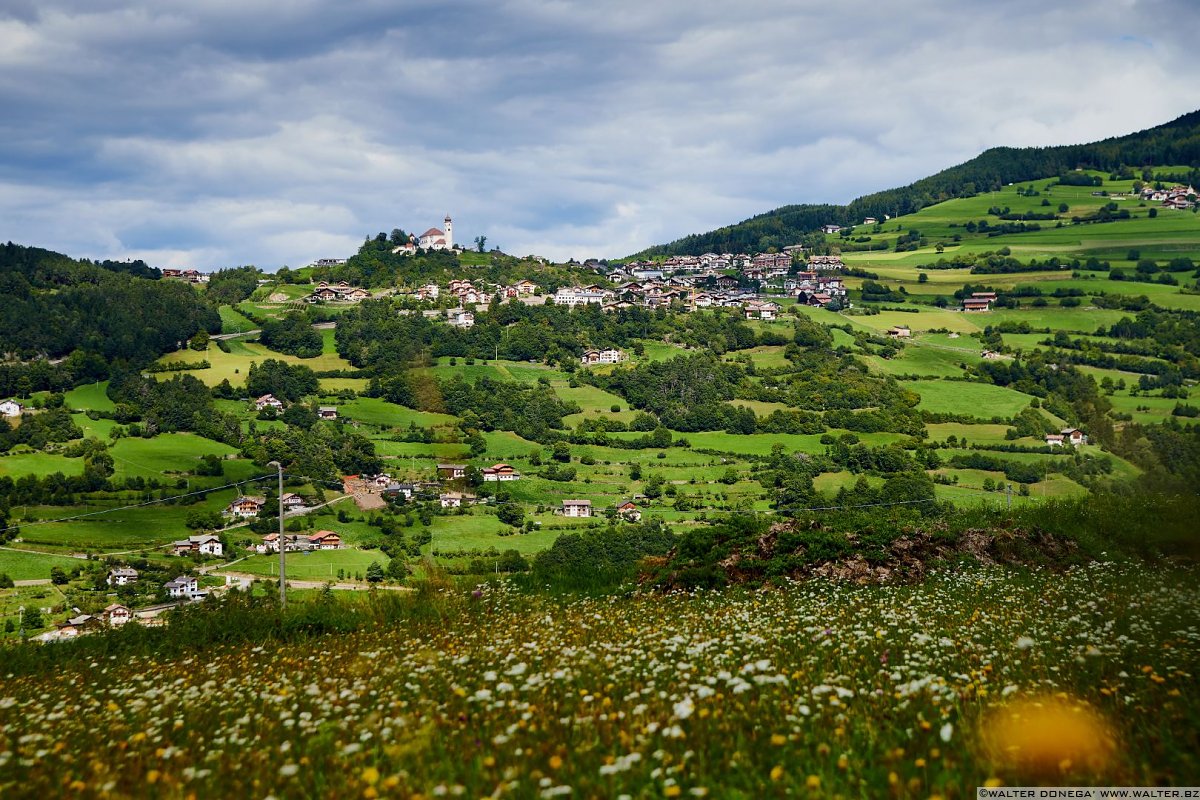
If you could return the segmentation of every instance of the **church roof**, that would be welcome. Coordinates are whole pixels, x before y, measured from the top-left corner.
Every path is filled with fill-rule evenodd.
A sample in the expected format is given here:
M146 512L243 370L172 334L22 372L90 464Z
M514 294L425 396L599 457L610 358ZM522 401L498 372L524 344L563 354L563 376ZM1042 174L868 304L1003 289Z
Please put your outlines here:
M443 231L435 228L431 228L421 235L422 240L427 237L442 237L445 235Z

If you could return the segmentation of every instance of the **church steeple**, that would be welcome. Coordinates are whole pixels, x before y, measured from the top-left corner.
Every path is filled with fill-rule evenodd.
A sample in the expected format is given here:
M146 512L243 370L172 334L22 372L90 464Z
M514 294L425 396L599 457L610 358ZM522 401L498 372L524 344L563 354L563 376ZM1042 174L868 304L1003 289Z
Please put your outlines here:
M444 237L447 250L453 248L453 238L452 221L450 216L448 213L444 220Z

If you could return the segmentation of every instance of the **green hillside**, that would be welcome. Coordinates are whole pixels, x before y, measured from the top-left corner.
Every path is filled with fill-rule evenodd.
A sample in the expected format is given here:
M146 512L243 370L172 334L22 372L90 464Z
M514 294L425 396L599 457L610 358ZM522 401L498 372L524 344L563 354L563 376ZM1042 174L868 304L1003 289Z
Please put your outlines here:
M828 224L854 225L869 217L881 219L909 214L945 200L975 196L999 190L1011 183L1035 180L1084 168L1109 173L1133 167L1128 177L1140 176L1144 164L1185 164L1192 175L1200 164L1200 110L1144 131L1087 144L1032 148L997 147L988 150L975 158L903 187L868 194L845 205L823 204L788 205L706 233L693 235L645 250L639 256L698 254L708 251L731 252L762 250L794 244Z

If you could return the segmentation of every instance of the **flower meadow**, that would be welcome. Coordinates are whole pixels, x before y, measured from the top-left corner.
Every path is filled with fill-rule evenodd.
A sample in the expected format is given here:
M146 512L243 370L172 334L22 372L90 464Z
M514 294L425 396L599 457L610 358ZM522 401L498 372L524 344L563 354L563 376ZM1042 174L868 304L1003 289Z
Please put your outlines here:
M984 784L1200 784L1200 713L1195 676L1200 645L1200 590L1195 570L1157 571L1129 564L1093 564L1060 571L981 567L938 571L916 586L860 586L813 580L763 588L665 594L637 592L603 597L553 597L495 584L410 601L427 607L350 633L320 635L301 642L219 645L160 660L152 654L108 655L39 672L10 673L0 686L0 797L470 797L967 797Z

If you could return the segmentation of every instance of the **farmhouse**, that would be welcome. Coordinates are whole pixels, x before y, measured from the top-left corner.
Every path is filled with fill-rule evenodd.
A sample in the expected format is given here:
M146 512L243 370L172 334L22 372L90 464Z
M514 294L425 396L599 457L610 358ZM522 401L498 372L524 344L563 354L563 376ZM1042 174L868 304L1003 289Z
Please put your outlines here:
M338 418L338 414L336 406L319 406L318 411L318 417L322 420L335 420Z
M243 496L234 501L226 508L225 513L231 516L243 518L247 518L256 517L265 504L265 498L261 497L247 496Z
M307 537L315 550L333 550L342 549L343 545L340 535L333 531L323 530Z
M132 611L125 605L115 603L107 606L102 613L102 618L110 627L118 627L125 624L133 619Z
M893 326L887 330L887 335L892 338L911 338L912 332L908 326Z
M136 583L138 579L138 574L137 570L127 567L119 567L110 570L105 582L111 586L123 586Z
M406 500L411 499L416 490L415 485L410 483L389 482L386 487L383 488L382 493L389 496L395 497L403 495Z
M632 500L625 500L615 507L617 515L626 520L632 522L637 522L641 520L642 516L642 512Z
M0 402L0 415L7 417L19 417L25 408L18 402L11 399Z
M261 411L267 408L272 408L278 411L284 409L284 404L271 394L265 394L255 400L256 410Z
M986 312L991 310L991 304L992 300L987 298L973 297L963 299L961 307L963 312Z
M308 535L301 534L284 534L284 547L287 552L300 551L304 552L315 549ZM261 544L255 548L258 553L263 554L271 552L279 553L279 537L277 533L272 533L264 536Z
M467 466L459 464L437 464L437 470L439 477L450 480L459 479L465 477Z
M532 295L536 292L538 287L532 280L524 279L515 283L513 288L515 288L519 296L525 296Z
M454 492L443 493L439 497L439 503L442 508L458 508L462 506L465 497L462 493Z
M571 517L591 517L591 502L588 500L574 499L562 500L561 512L564 516Z
M504 463L497 463L490 467L485 468L481 470L482 478L484 482L499 482L520 480L521 476L511 465Z
M323 281L318 283L316 287L307 299L309 303L324 302L358 302L370 297L370 292L363 288L349 286L344 280L335 285Z
M837 234L842 230L841 226L834 224L827 224L822 226L822 232L826 234Z
M193 554L199 554L219 557L223 555L223 545L219 537L209 534L207 535L194 535L185 540L176 541L172 543L173 552L177 556L185 556Z
M305 498L295 493L287 493L282 496L282 507L285 514L300 511L307 507L307 502Z
M1051 447L1062 446L1064 443L1064 436L1060 434L1046 434L1045 439L1046 444Z
M450 326L464 329L473 327L475 323L475 319L473 313L464 309L452 309L447 312L447 321Z
M745 304L744 309L744 314L746 319L751 319L772 320L776 319L780 307L776 304L772 302L761 302L753 301Z
M585 365L596 364L610 364L617 363L625 359L624 353L619 349L609 349L599 350L593 349L585 350L581 358L581 363Z
M1061 434L1065 440L1074 446L1078 446L1087 443L1087 436L1080 430L1068 427L1061 429Z
M192 598L199 594L198 581L195 577L183 576L179 576L174 579L163 584L163 586L168 596L174 598Z
M58 638L70 638L90 632L98 628L102 623L100 619L89 614L81 614L56 625Z

